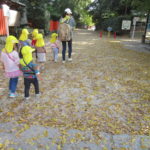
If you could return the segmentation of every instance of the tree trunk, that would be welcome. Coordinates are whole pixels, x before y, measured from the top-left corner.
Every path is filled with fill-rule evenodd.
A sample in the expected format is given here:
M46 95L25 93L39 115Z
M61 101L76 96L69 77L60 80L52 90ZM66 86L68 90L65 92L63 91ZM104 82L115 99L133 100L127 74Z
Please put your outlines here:
M126 15L127 14L128 6L127 2L126 2L124 15Z

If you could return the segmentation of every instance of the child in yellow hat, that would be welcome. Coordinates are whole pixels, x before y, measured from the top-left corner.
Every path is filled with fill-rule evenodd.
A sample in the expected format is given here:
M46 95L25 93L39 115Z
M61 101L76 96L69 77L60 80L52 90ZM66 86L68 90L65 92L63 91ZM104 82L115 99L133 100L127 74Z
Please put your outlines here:
M22 29L21 35L20 35L19 39L21 46L22 47L27 45L30 46L31 45L28 38L29 33L27 29Z
M34 29L32 33L32 42L31 43L32 47L36 47L35 46L37 39L36 38L39 32L38 29ZM35 55L37 59L37 51L35 49Z
M43 35L41 34L37 34L36 38L36 42L35 46L37 53L37 62L41 63L41 65L40 65L42 69L44 68L44 64L46 61L46 54L45 43L43 37Z
M58 60L58 55L60 47L60 41L58 39L58 34L54 33L52 33L50 40L50 45L52 49L53 53L54 62L57 62Z
M18 42L18 40L13 36L11 35L6 38L6 42L5 46L2 50L1 57L1 61L3 65L3 67L5 71L5 76L9 78L10 78L9 83L9 97L16 97L16 90L18 81L18 77L22 75L22 73L19 68L19 56L17 52L16 50L15 52L16 45Z
M27 29L25 27L23 30L22 28L21 34L19 38L19 57L21 58L22 57L20 51L23 46L28 46L26 45L30 46L31 44L30 40L28 39L29 33Z
M22 73L23 71L24 80L24 84L25 86L24 91L24 95L25 99L29 99L29 92L31 84L33 84L35 89L35 93L37 97L38 96L40 92L39 91L39 84L38 79L40 76L39 77L40 71L39 73L38 65L32 62L33 61L32 52L36 49L31 48L33 47L28 46L24 46L21 50L21 52L23 57L20 61L21 67Z
M38 33L38 29L34 29L32 33L32 41L31 45L34 46L35 46L37 39L36 41L36 36L37 36L39 32Z

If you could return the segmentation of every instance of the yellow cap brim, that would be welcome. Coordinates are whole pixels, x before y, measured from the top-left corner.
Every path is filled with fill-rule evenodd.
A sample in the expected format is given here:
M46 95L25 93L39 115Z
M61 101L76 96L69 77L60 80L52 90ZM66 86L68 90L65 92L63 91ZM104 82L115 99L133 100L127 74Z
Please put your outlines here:
M30 52L34 52L36 50L32 48L31 50L30 48Z

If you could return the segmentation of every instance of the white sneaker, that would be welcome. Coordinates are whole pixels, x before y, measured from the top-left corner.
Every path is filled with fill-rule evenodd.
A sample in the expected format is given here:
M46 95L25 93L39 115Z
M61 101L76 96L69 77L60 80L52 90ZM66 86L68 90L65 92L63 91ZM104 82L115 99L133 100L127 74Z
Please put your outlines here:
M72 58L68 58L68 61L72 61Z
M67 62L63 61L61 62L64 64Z
M15 98L16 96L16 94L14 93L10 93L9 96L11 98Z
M40 94L35 94L36 97L39 98L41 94L39 93Z
M57 63L57 60L54 60L55 63Z
M24 97L24 100L26 100L30 99L30 97Z

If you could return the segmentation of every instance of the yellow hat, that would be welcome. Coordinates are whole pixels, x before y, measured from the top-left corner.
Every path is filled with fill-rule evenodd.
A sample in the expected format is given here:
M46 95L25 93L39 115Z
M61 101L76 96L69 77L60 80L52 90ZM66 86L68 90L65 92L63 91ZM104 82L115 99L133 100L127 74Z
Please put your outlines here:
M34 50L35 52L35 49L29 46L24 46L21 51L22 55L24 56L28 55L28 54L33 52Z
M32 53L34 51L36 50L29 46L24 46L21 50L22 56L23 54L23 59L20 60L20 64L24 66L26 66L27 63L28 64L33 60ZM25 60L26 64L24 63ZM24 61L23 62L23 60L24 60Z
M36 37L38 33L38 29L34 29L32 33L33 39L36 39Z
M11 53L13 50L15 42L16 43L18 43L18 41L16 37L11 35L7 37L6 40L5 49L4 49L1 51L5 51L6 49L7 53Z
M50 41L51 43L55 43L56 39L57 41L58 34L54 33L51 35Z
M28 35L29 33L27 29L23 29L21 34L19 40L24 41L26 41L28 39Z
M37 40L35 46L37 47L41 47L45 46L45 41L44 43L43 35L41 34L37 34L36 39Z

